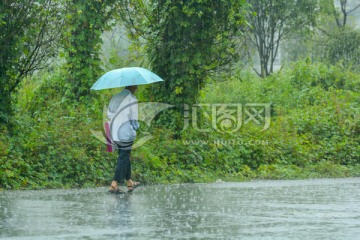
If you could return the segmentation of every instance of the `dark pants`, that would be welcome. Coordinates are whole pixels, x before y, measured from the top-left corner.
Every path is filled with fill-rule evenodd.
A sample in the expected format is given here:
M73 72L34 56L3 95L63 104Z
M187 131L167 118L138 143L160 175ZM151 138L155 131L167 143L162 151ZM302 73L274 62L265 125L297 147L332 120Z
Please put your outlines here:
M119 151L118 149L119 154L117 164L115 171L115 174L113 180L114 180L121 184L123 183L124 179L127 180L131 179L131 163L130 163L131 143L129 146L127 143L125 148L124 145L119 145L118 143Z
M115 175L113 180L117 181L119 183L123 183L125 178L126 181L127 180L131 179L131 171L130 154L131 150L132 149L128 150L119 149L119 155L117 163L115 170Z

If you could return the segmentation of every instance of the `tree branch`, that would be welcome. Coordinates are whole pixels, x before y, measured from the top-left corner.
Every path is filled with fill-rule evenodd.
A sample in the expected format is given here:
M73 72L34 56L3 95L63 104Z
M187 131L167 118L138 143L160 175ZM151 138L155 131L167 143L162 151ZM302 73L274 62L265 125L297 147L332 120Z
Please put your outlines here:
M350 14L351 12L356 11L359 7L360 9L360 4L359 4L351 10L346 12L346 14Z

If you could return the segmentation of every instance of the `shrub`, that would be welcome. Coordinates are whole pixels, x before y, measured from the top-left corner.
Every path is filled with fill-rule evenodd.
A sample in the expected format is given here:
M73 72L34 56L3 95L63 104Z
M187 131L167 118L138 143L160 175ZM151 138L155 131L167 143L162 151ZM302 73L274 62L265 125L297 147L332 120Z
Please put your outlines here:
M216 130L212 125L215 117L211 114L206 116L199 113L198 123L200 127L209 128L210 132L201 132L190 126L182 131L180 135L160 126L151 126L153 139L133 151L133 178L148 183L196 182L211 181L215 179L247 179L256 177L269 179L316 177L358 176L360 161L360 95L359 91L360 76L339 66L330 66L320 63L297 62L290 68L264 79L259 78L251 74L244 74L241 79L235 78L222 82L210 83L202 90L200 102L205 104L224 103L237 103L245 106L249 103L265 103L271 106L271 123L269 128L262 131L263 126L253 121L245 123L246 115L243 111L241 130L230 133ZM108 184L111 180L117 157L117 153L105 153L105 145L91 135L90 129L102 130L102 108L116 90L88 96L77 102L71 102L64 96L60 86L64 85L61 72L35 76L28 83L26 80L19 91L14 135L10 136L5 129L0 129L0 188L40 188L94 186Z

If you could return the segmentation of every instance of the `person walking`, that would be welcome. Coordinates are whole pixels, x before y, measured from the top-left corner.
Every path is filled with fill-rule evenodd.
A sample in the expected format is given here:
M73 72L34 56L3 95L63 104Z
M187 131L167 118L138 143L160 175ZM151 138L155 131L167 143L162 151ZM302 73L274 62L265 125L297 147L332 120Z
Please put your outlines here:
M131 178L131 167L130 156L133 143L136 137L136 131L139 127L138 118L138 106L137 99L134 95L137 89L136 85L132 86L127 86L124 90L113 96L109 104L107 115L110 120L110 136L112 141L117 148L119 153L115 170L115 173L108 192L115 193L125 193L119 188L119 184L123 184L125 179L129 193L141 184L138 182L133 182Z

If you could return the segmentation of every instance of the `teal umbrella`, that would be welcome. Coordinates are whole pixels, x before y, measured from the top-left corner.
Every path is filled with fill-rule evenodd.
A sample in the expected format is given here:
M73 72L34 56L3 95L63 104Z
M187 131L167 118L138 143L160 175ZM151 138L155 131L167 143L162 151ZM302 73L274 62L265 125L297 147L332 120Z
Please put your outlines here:
M130 67L126 68L123 68L112 70L108 72L103 75L95 82L91 88L93 90L98 90L114 88L129 86L135 85L139 85L148 84L156 82L163 81L161 78L154 73L144 68L138 67Z

